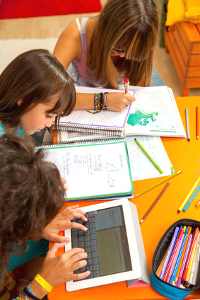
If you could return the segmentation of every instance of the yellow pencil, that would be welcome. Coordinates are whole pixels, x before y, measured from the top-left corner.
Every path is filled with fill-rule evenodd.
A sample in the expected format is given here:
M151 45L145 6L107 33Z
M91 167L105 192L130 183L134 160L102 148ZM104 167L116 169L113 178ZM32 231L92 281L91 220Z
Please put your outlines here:
M193 192L199 183L200 181L200 177L199 177L192 188L189 193L185 199L182 203L177 212L180 213L183 208L187 202Z
M150 190L161 184L166 181L181 173L183 171L181 170L169 176L157 183L144 190L141 192L140 192L133 197L137 197Z

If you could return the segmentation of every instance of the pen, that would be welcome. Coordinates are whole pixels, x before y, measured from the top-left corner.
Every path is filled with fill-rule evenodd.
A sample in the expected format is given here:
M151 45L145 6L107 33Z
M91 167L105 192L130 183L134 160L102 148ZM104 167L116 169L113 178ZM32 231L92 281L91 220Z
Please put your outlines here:
M166 181L169 180L175 176L181 173L183 171L181 170L169 176L155 184L146 189L141 192L140 192L133 197L137 197L145 193L161 184Z
M200 177L199 177L192 188L187 196L179 208L177 212L180 213L183 208L192 194L196 187L199 183L200 181Z
M135 137L135 141L138 145L143 151L149 159L161 174L164 172L161 170L161 169L156 163L146 150L136 138Z
M196 138L198 141L199 137L199 116L198 107L196 107Z
M187 136L188 141L190 141L190 136L189 123L188 108L186 108L185 111L186 118L186 122Z
M143 222L146 218L150 212L156 204L163 194L169 185L171 183L168 182L163 189L156 199L146 213L143 217L141 221L140 220L140 224L143 223Z
M167 283L168 281L171 285L173 283L174 279L175 275L174 277L176 266L176 264L180 250L181 246L183 242L184 236L184 232L183 232L180 243L179 244L177 248L177 250L174 258L173 261L170 271L167 278Z
M200 184L189 200L183 209L184 213L185 212L191 203L192 201L196 196L200 190Z
M129 87L129 79L127 78L128 79L124 79L124 81L125 93L128 93Z

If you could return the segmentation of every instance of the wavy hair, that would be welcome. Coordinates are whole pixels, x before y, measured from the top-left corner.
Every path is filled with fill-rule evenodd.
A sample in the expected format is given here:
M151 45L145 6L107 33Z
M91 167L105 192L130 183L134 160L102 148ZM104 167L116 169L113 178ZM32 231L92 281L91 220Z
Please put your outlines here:
M158 14L155 3L151 0L108 0L102 10L99 16L93 32L90 50L91 50L91 59L89 63L90 68L95 70L95 77L96 81L100 81L102 85L117 89L123 78L129 78L131 85L136 85L139 83L143 76L145 76L145 86L150 86L153 66L153 59L154 49L156 44L158 31ZM121 49L125 50L125 57L118 57L117 61L114 64L110 55L112 48Z
M11 253L19 254L23 249L25 253L27 249L26 240L38 240L42 237L42 232L46 225L51 222L63 206L65 199L65 191L61 181L59 172L56 166L49 162L45 161L45 153L43 149L35 151L30 139L26 139L9 134L4 134L0 139L0 228L0 270L1 274L5 274L8 266L9 260Z
M42 49L35 49L23 53L16 57L3 71L0 76L0 122L9 129L16 128L20 125L20 117L35 105L42 103L44 104L49 102L58 97L58 100L53 108L48 113L58 114L55 120L56 128L58 125L59 117L67 115L71 113L75 106L75 89L72 80L58 60L46 50ZM23 100L20 106L16 105L19 99Z

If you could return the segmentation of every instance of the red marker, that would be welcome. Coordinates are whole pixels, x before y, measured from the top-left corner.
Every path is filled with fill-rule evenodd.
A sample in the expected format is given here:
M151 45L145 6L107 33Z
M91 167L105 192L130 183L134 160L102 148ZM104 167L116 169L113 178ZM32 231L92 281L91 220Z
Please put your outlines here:
M124 81L125 93L128 93L129 85L129 79L127 78L128 79L124 79Z

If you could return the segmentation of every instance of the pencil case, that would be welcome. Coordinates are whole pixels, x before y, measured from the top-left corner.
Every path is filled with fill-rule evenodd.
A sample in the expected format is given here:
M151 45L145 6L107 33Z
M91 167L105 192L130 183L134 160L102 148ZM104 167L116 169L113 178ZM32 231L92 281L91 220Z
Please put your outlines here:
M200 228L200 222L195 220L189 219L180 219L171 225L164 234L160 240L158 244L154 253L152 264L151 283L153 288L158 292L164 296L170 299L175 300L182 300L194 290L199 288L200 286L200 275L199 268L198 266L198 271L196 283L195 285L191 287L187 287L184 289L180 287L175 286L163 280L155 274L164 257L172 240L173 235L177 226L190 226L194 228Z

